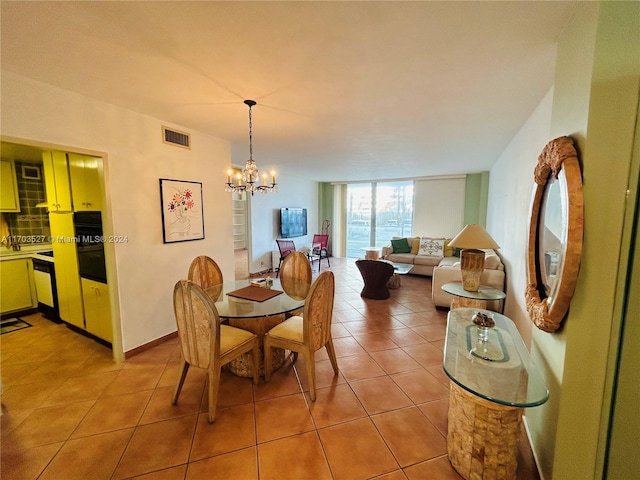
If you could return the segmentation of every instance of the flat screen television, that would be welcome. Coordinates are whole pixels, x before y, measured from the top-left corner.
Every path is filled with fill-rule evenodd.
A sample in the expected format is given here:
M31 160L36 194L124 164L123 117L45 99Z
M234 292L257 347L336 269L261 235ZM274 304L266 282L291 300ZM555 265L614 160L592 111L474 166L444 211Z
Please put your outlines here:
M307 235L307 209L303 208L281 208L280 217L280 228L281 238L293 238Z

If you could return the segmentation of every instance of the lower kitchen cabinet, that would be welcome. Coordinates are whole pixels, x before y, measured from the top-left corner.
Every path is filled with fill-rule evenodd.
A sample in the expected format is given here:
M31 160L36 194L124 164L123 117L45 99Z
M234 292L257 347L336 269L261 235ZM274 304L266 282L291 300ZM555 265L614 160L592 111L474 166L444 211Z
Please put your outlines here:
M111 317L109 297L109 285L81 277L82 293L86 326L86 331L102 339L112 343L112 332Z
M0 261L0 306L2 314L8 313L25 309L36 307L37 305L32 263L30 258L21 258L23 259L5 260Z

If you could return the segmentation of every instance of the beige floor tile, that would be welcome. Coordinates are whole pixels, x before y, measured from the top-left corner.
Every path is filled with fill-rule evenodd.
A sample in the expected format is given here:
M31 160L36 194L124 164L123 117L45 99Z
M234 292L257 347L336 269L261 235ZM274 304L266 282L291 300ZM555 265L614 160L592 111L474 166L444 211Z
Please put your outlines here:
M318 389L316 393L316 401L312 402L309 396L307 398L308 404L317 429L365 417L366 413L356 396L348 385L344 384L330 387Z
M422 480L426 479L433 480L461 480L463 477L459 475L451 465L446 455L405 468L404 471L409 480Z
M314 429L312 418L306 403L305 398L302 394L296 394L267 400L255 403L256 426L258 443L265 442L284 437L310 431Z
M417 362L401 348L392 349L370 353L371 357L382 367L387 374L397 373L416 369L417 368L422 368L418 362Z
M165 469L135 477L135 480L183 480L186 478L187 464L182 465Z
M366 418L322 429L318 431L335 480L346 480L370 478L398 470L399 466L387 446L370 419Z
M146 424L178 417L186 415L198 414L201 410L203 402L203 396L205 397L204 401L208 402L204 384L185 383L179 396L177 404L173 406L172 401L175 387L161 387L154 390L142 416L139 423Z
M246 448L256 444L256 432L254 410L253 404L246 404L217 410L215 423L209 424L207 412L199 415L189 460L193 461Z
M103 392L108 386L117 376L118 372L103 372L92 374L72 377L63 382L58 389L54 392L43 402L42 406L49 406L80 401L87 400L94 400L100 397Z
M316 432L310 432L292 436L258 445L258 457L261 480L298 480L302 479L327 480L332 479L331 472Z
M87 401L36 409L18 426L7 436L2 435L2 450L11 451L59 442L67 440L71 434L93 405L95 401Z
M338 360L340 370L348 382L349 382L375 377L386 375L384 371L373 359L370 355L366 354L364 355L345 357Z
M341 359L337 359L338 366L339 370L338 375L336 375L330 362L328 359L320 361L317 359L319 355L316 355L315 370L316 390L322 388L343 384L347 383L340 370L341 366ZM304 360L299 356L297 362L296 360L295 368L299 382L304 392L308 392L309 388L308 377Z
M392 349L398 347L390 338L383 333L370 333L372 334L354 335L354 337L359 344L369 353L384 350Z
M411 345L402 347L406 352L425 368L433 366L442 366L443 360L443 353L441 349L434 347L430 342L418 345Z
M424 338L430 342L439 341L444 339L446 335L446 325L428 324L430 325L419 325L411 327L414 331Z
M210 480L214 478L227 479L258 480L258 476L256 446L222 455L217 456L191 463L188 465L186 480Z
M254 393L252 380L248 378L242 378L225 371L223 371L221 377L218 396L218 408L221 408L254 402ZM205 396L203 396L203 402L207 401Z
M81 438L66 442L39 478L39 480L57 480L63 478L67 480L84 480L89 478L93 480L110 479L121 456L130 439L133 432L133 428Z
M448 406L449 402L447 397L442 399L419 405L419 408L443 436L447 437L448 419Z
M293 365L288 358L282 367L272 372L270 380L268 383L261 380L258 386L254 386L255 401L260 401L281 396L289 395L300 392L300 386Z
M136 427L132 437L112 478L118 480L187 463L194 433L197 416L194 415Z
M391 375L394 381L412 400L415 404L419 404L443 398L448 398L449 389L443 385L440 381L424 369L418 369Z
M372 416L373 421L388 446L402 467L406 467L447 453L446 440L417 407L411 407L406 409L396 410Z
M351 383L350 385L369 415L372 415L393 410L407 407L413 405L411 399L406 395L402 391L388 376L383 376Z
M146 391L112 397L105 397L98 399L86 415L72 434L70 438L77 438L127 428L135 427L139 422L153 392L152 390Z
M146 366L147 365L134 368L124 368L118 371L118 375L104 391L102 396L112 396L138 392L156 388L156 387L165 367L164 365L156 365Z
M1 470L2 478L14 480L33 480L38 478L41 473L64 444L63 442L58 442L52 444L10 451L3 448L0 458Z
M409 328L403 328L384 332L384 334L388 337L397 345L401 347L407 347L407 346L423 344L428 343L425 339Z

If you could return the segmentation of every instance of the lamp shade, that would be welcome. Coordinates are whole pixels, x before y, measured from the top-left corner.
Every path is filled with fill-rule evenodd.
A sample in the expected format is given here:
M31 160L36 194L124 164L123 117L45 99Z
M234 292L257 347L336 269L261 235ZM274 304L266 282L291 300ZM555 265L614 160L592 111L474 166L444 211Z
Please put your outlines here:
M449 246L465 249L496 249L501 248L482 226L477 224L468 224L449 242Z

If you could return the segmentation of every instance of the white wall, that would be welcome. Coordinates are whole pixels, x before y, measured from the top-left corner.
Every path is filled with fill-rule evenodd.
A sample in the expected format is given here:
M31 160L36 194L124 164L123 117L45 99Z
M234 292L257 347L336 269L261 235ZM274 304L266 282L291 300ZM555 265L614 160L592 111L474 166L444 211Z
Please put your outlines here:
M461 176L457 178L438 178L416 181L414 185L414 213L412 233L416 236L452 238L463 228L465 197L465 177Z
M272 267L272 257L271 252L278 250L276 239L280 238L279 223L280 209L284 207L298 207L307 209L307 236L293 238L296 248L310 244L315 233L320 233L318 214L318 193L319 183L288 175L286 171L279 171L278 178L279 189L278 193L256 194L249 200L251 248L249 254L249 272L253 273L262 271Z
M128 243L106 245L107 260L111 287L114 291L112 305L117 328L121 328L122 343L114 340L114 354L118 355L175 331L172 303L172 290L176 281L186 277L190 262L195 255L208 254L219 263L225 277L234 278L234 264L230 195L224 191L225 171L231 163L229 142L192 131L192 150L162 144L160 120L2 71L2 138L21 139L26 143L50 146L60 150L99 153L104 157L107 204L105 219L108 233L128 236ZM205 240L163 244L161 220L159 178L181 179L202 182L205 220ZM183 132L188 129L173 126Z
M549 90L527 121L511 141L490 170L487 221L487 230L500 246L499 253L505 266L506 286L505 314L515 322L526 344L530 344L532 324L528 317L524 294L527 281L527 248L529 212L534 183L533 174L538 155L549 140L553 98L553 90Z

